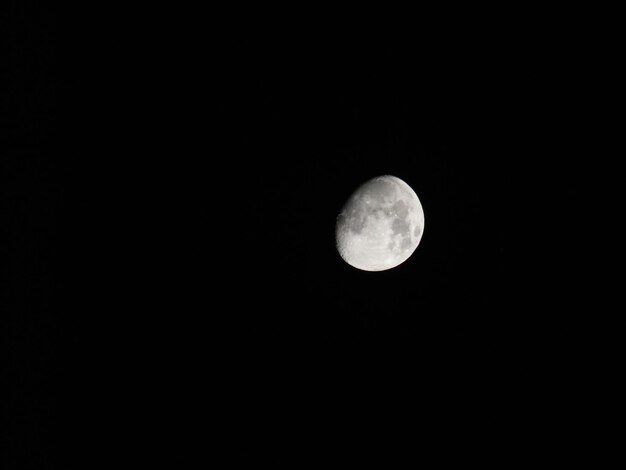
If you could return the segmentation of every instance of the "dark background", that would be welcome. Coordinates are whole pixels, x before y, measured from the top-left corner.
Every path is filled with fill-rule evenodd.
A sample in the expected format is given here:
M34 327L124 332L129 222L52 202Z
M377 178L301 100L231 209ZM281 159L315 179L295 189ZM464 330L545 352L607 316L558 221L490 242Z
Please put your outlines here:
M497 432L515 423L535 434L552 419L567 423L572 377L597 369L622 348L614 333L624 326L603 292L612 286L596 263L604 239L591 241L606 219L593 198L606 201L611 171L596 162L612 124L606 120L606 84L612 76L600 45L589 42L585 27L572 31L555 19L525 23L504 15L499 23L416 16L413 24L395 26L397 18L324 24L294 11L294 22L265 22L255 16L222 23L222 13L175 12L160 8L105 11L74 6L65 10L8 6L8 87L3 91L2 182L2 344L8 346L7 468L91 468L111 462L194 458L216 448L228 449L233 458L320 455L354 441L382 443L387 428L450 459L449 443L486 439L504 448L511 444ZM360 182L387 173L405 180L418 194L425 210L425 234L416 252L398 268L378 273L358 271L342 261L334 246L334 222L344 202ZM553 441L536 438L535 448Z

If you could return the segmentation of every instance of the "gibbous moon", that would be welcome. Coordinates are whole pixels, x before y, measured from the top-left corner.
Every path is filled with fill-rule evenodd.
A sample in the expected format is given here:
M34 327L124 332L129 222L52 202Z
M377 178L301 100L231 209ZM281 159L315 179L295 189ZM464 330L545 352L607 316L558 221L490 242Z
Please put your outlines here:
M418 197L409 185L397 177L387 175L374 178L363 183L351 196L345 204L337 219L336 230L336 243L339 254L347 263L356 268L367 271L383 271L397 266L407 260L417 248L424 230L424 212Z

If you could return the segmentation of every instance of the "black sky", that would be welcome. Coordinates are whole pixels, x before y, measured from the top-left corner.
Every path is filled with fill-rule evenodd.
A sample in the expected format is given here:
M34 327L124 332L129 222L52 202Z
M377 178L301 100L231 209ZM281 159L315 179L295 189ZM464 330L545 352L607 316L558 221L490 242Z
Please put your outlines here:
M416 21L420 28L338 27L329 30L302 20L277 27L255 20L222 28L187 13L137 8L114 14L83 7L64 11L12 5L8 44L9 88L3 94L7 120L2 137L3 271L3 344L9 345L9 468L88 468L124 458L177 459L213 445L273 455L265 439L278 439L300 456L308 452L305 435L341 436L340 420L357 425L420 416L419 434L439 450L452 438L447 427L477 430L480 412L495 430L544 402L546 388L558 387L564 374L595 366L588 358L604 348L622 348L613 335L623 324L601 292L609 286L597 282L596 254L603 242L591 242L590 223L604 224L604 215L592 210L590 198L604 195L603 173L590 157L603 143L598 117L604 98L596 74L603 57L580 36L539 24L531 31L510 20L478 28L477 23ZM351 192L365 180L386 173L402 178L418 193L427 219L421 244L409 260L392 270L375 273L356 270L342 261L334 246L334 220Z

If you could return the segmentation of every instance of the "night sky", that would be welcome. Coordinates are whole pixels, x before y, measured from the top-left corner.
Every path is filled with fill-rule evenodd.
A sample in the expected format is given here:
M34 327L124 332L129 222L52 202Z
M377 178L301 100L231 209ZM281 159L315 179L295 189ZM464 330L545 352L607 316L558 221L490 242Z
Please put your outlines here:
M624 325L602 292L594 262L601 242L592 245L589 224L605 220L589 201L606 187L589 157L602 140L595 126L600 95L589 92L581 61L586 49L551 36L532 42L522 32L506 34L510 23L493 29L424 27L379 35L376 28L333 35L315 27L301 32L298 22L282 29L268 27L208 28L195 19L156 21L172 12L137 11L118 16L84 9L65 12L12 6L7 124L2 133L2 228L9 241L2 244L2 343L9 345L9 468L90 468L124 460L175 461L206 453L209 446L226 447L236 459L251 454L262 460L275 454L322 455L361 431L376 442L379 429L410 427L404 438L417 440L449 459L445 446L473 433L485 437L549 403L555 414L565 401L555 390L580 369L596 370L590 354L623 348L612 336ZM335 247L335 220L347 198L362 182L385 173L401 178L417 192L425 212L425 231L417 250L404 264L384 272L361 272L342 261Z

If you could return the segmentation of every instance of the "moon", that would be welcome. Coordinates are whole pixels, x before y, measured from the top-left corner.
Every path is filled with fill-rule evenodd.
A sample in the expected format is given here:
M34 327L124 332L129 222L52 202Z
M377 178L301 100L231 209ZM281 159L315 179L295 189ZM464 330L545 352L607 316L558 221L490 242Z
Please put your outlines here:
M357 188L345 204L337 219L336 228L336 245L341 258L350 265L363 271L381 271L393 268L407 260L416 249L422 237L425 222L423 208L417 195L409 185L399 178L388 174L370 179Z

